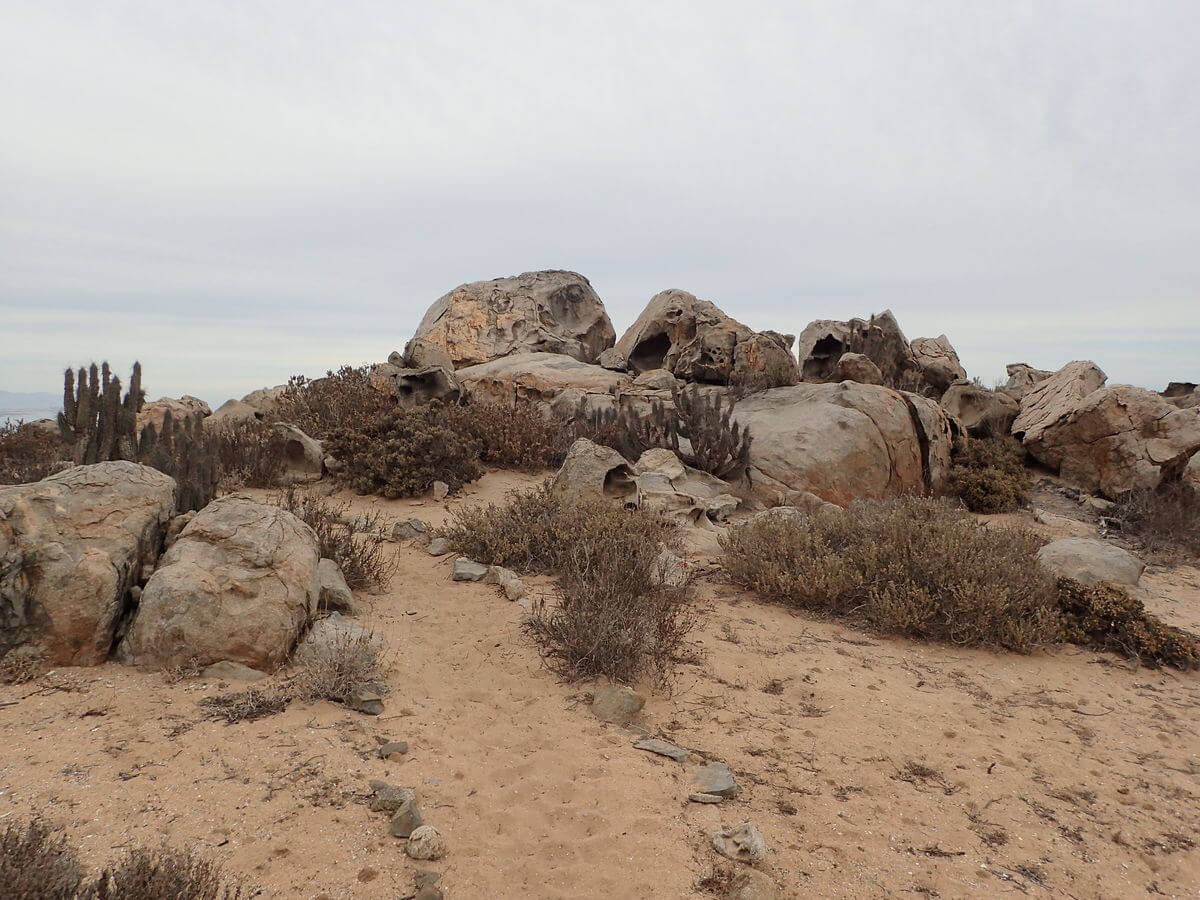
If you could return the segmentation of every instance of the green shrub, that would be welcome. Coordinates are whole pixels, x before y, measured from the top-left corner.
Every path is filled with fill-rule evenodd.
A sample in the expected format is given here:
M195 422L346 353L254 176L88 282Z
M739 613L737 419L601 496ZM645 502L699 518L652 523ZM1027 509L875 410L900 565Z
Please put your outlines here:
M84 871L74 847L63 834L58 834L42 820L36 818L26 823L9 822L0 837L0 893L10 900L74 900L79 894L84 878Z
M962 444L956 449L947 485L948 493L960 499L972 512L983 513L1012 512L1024 506L1029 502L1029 476L1024 464L1024 451L1019 442L1010 436L979 438L964 438Z
M1024 531L987 529L966 513L930 499L909 498L888 502L861 502L838 512L824 511L790 521L765 517L732 529L723 541L725 567L732 580L773 601L808 610L853 618L874 628L915 638L1026 651L1058 639L1059 629L1054 583L1037 562L1038 539Z
M481 447L477 441L469 440L453 426L453 414L437 401L408 410L400 409L332 433L325 444L326 452L340 463L337 476L356 491L366 494L378 494L388 498L419 495L429 491L435 481L444 481L453 492L484 474L479 462Z
M0 485L29 483L38 481L53 473L58 462L70 458L71 452L57 433L32 424L16 422L0 423Z
M1114 585L1104 584L1088 587L1064 577L1058 582L1059 604L1064 620L1064 636L1067 641L1095 649L1119 653L1150 666L1170 665L1185 670L1200 668L1200 645L1195 636L1165 623L1146 611L1142 603Z

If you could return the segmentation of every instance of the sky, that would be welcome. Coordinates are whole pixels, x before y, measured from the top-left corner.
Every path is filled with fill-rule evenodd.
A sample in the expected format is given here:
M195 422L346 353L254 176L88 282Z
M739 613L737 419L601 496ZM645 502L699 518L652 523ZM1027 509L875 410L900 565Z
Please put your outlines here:
M555 2L547 0L405 2L0 0L0 390L58 391L63 367L107 358L120 373L140 358L151 396L193 394L213 402L342 364L381 361L406 342L428 305L457 284L553 267L587 275L621 334L658 290L682 287L753 327L797 333L811 320L893 310L909 338L947 333L969 372L992 385L1013 360L1048 368L1090 357L1115 381L1160 388L1169 380L1200 380L1200 7L1171 0L921 0Z

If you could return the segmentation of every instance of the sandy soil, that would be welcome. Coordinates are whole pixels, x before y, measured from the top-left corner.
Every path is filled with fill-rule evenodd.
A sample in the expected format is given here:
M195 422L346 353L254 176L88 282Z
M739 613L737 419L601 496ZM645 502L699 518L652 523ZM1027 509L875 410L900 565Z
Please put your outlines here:
M587 710L583 687L560 684L542 665L520 626L522 610L491 586L450 582L450 558L435 560L419 549L392 544L400 567L387 592L367 597L363 620L386 636L396 656L386 712L372 719L331 704L298 705L261 721L227 726L204 718L200 697L243 687L191 679L176 683L115 665L55 671L38 683L0 688L0 823L36 811L67 828L96 866L130 845L162 842L196 848L243 874L269 898L391 898L407 896L417 869L444 872L439 885L449 898L696 897L718 861L705 838L715 826L750 820L763 832L771 851L764 867L787 897L988 896L1015 894L1074 897L1200 896L1200 675L1130 668L1124 661L1072 648L1024 657L880 638L764 605L708 573L700 586L712 614L696 638L697 661L680 666L673 694L652 696L644 728L732 766L744 790L719 807L689 803L686 767L631 748L638 734L596 721ZM451 853L436 863L414 864L387 830L387 818L363 806L368 777L416 787L426 819L446 835ZM1173 622L1200 630L1200 569L1151 569L1144 579L1149 604ZM442 505L353 497L355 508L439 521L448 514ZM455 503L497 498L529 477L493 472ZM403 763L378 760L374 749L384 737L411 743ZM714 544L699 537L693 561L703 566ZM1063 525L1020 518L1053 537Z

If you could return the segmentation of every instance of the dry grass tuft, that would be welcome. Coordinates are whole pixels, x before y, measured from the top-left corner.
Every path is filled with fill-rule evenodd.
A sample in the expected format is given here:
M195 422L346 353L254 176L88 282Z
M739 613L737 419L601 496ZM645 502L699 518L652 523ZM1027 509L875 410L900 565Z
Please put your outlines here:
M10 822L0 836L0 880L3 896L12 900L73 900L79 895L84 877L84 872L75 849L63 834L58 834L42 820L36 818L27 823Z
M336 636L328 645L310 648L305 652L299 669L288 685L288 692L291 697L306 702L325 700L348 704L355 690L366 684L384 686L388 667L386 649L383 639L371 632Z
M1023 531L985 529L968 514L932 499L910 498L887 502L861 502L838 512L823 511L801 520L762 520L731 529L724 541L724 566L733 581L756 591L766 599L806 610L854 618L871 627L916 638L965 645L993 646L1024 652L1056 640L1060 633L1053 580L1037 564L1038 539Z
M264 686L254 685L243 691L222 695L202 698L199 702L207 711L209 717L222 720L229 724L258 720L281 712L286 708L291 697L277 685L269 684Z
M1112 512L1112 517L1121 520L1122 532L1136 538L1150 551L1167 555L1180 555L1193 559L1200 558L1200 489L1186 481L1168 482L1153 490L1134 491L1122 500Z
M1059 600L1065 623L1065 637L1068 641L1099 650L1120 653L1145 665L1156 667L1168 665L1185 670L1200 668L1200 643L1195 636L1165 623L1146 611L1142 603L1115 586L1104 584L1088 587L1065 577L1059 581Z
M354 516L350 515L350 504L335 503L316 494L289 487L273 499L274 503L292 513L311 527L317 535L320 557L331 559L339 565L349 587L353 590L382 588L389 582L398 565L398 560L387 551L380 530L380 515Z

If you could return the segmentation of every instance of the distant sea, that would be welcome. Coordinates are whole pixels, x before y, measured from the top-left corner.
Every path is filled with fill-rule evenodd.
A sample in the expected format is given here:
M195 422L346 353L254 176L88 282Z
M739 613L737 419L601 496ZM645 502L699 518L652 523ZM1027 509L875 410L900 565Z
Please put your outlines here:
M56 408L0 408L0 424L5 424L11 421L17 421L32 422L40 419L55 418L60 410Z
M13 392L0 389L0 425L12 421L32 422L40 419L55 418L61 409L62 400L60 395L46 392Z

